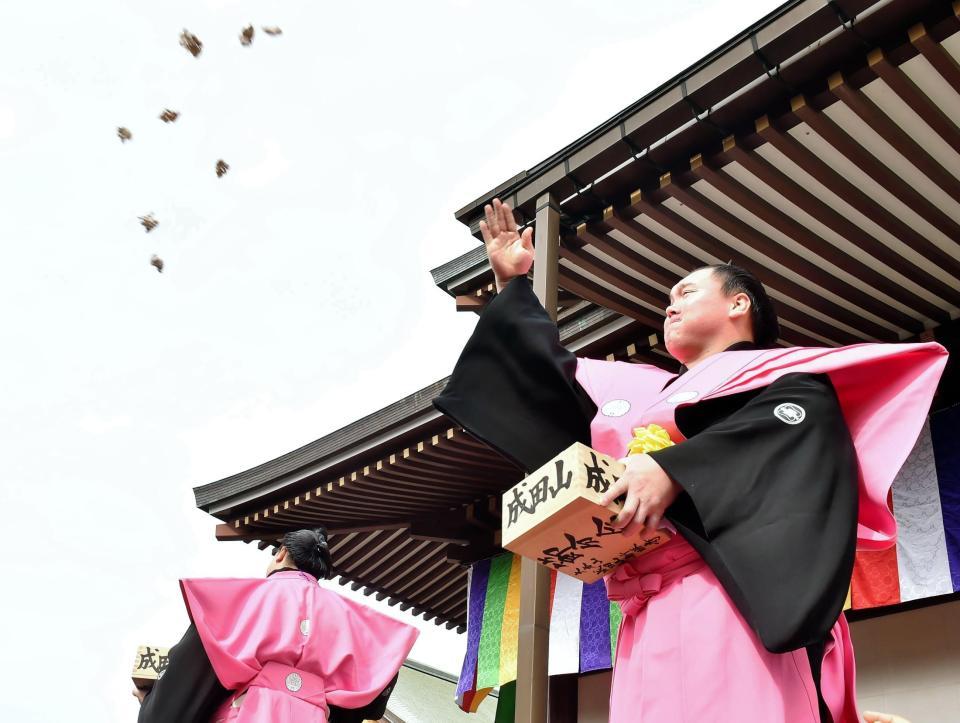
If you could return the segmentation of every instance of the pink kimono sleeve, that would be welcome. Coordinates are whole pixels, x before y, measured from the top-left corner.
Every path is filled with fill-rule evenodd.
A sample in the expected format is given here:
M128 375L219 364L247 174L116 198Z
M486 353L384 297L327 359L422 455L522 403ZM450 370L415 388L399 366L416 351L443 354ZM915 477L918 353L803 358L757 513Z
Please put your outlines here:
M389 685L409 654L419 634L417 629L329 591L320 589L323 611L322 638L317 640L321 647L318 651L322 656L328 703L344 708L360 708L370 703Z
M218 678L225 688L233 690L241 688L251 681L261 670L261 651L265 640L274 634L264 628L272 616L264 615L264 580L252 579L181 579L181 589L189 615L199 634L205 651Z
M855 446L859 465L859 481L858 550L876 550L891 546L896 540L896 523L887 501L891 485L918 438L947 360L947 351L940 344L930 342L918 344L862 344L839 348L790 348L773 351L760 364L746 368L719 389L720 395L768 385L784 374L798 371L811 374L828 373L834 387Z

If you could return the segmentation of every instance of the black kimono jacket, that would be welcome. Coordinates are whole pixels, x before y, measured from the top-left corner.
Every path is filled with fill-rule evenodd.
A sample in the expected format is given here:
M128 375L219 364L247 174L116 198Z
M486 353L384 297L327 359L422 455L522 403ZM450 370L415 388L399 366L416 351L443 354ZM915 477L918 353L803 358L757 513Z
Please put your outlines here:
M824 643L841 612L852 573L856 541L857 489L856 453L833 387L826 375L788 374L767 387L677 408L675 422L687 441L650 454L684 491L665 513L685 539L700 553L767 649L778 653L807 647L817 684ZM486 307L456 366L446 389L433 403L465 429L530 472L575 442L590 444L590 424L598 408L575 378L577 358L560 344L558 330L533 293L526 277L512 280ZM773 408L786 401L801 404L814 424L786 425L773 416ZM749 343L740 343L728 350L755 348Z

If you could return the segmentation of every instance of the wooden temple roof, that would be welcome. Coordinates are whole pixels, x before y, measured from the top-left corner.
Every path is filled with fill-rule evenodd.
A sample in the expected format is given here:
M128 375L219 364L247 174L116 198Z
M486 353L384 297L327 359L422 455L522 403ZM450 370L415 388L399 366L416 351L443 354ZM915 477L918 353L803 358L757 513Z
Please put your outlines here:
M752 268L778 303L784 344L823 345L929 338L933 329L955 328L960 302L960 125L960 22L957 4L919 0L801 0L790 2L624 111L528 171L517 174L456 213L475 235L484 203L497 196L511 203L525 222L532 223L537 199L550 192L560 205L562 236L559 309L562 342L577 353L670 365L658 340L667 291L684 274L703 264L730 261ZM443 380L314 442L245 472L196 488L197 505L221 520L217 537L271 544L286 530L310 524L327 524L341 582L453 628L463 629L466 611L466 562L497 551L498 493L520 478L520 471L440 416L429 403L447 381ZM478 312L494 293L482 245L432 271L435 283L456 299L457 309Z
M496 195L512 204L524 220L531 223L537 198L550 191L561 206L563 235L559 284L566 291L658 330L668 288L686 273L703 264L732 261L755 271L779 305L784 344L831 345L909 339L957 316L960 305L960 129L954 119L960 116L960 42L957 4L894 0L887 2L789 2L769 24L746 32L716 52L711 63L698 64L537 167L514 177L456 214L477 235L483 204ZM774 40L770 34L791 17L797 22ZM813 27L820 27L817 48L808 45ZM477 288L457 288L458 302ZM839 22L840 8L852 22Z

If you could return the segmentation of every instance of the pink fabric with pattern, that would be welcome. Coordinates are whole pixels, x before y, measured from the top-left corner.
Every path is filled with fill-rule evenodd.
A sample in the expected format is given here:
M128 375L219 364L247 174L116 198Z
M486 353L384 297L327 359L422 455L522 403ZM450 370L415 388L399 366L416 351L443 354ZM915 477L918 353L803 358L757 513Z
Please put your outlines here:
M698 723L703 720L736 720L748 723L819 721L815 689L805 651L777 655L767 651L736 609L712 572L687 542L679 537L654 552L627 562L606 579L609 595L620 602L624 617L618 641L610 705L612 722ZM829 374L857 451L860 473L860 504L857 536L859 549L879 549L895 543L896 525L886 501L890 486L918 437L946 360L946 351L937 343L920 344L864 344L840 348L799 348L726 352L711 357L661 391L673 375L651 366L581 359L576 377L600 409L591 426L593 448L620 458L624 455L634 427L656 423L667 429L676 442L683 439L673 418L676 407L765 387L789 373ZM833 628L823 663L820 689L836 723L861 721L855 702L853 649L844 617Z
M181 588L190 617L197 628L205 650L222 685L235 692L215 714L212 720L242 723L326 723L329 704L347 708L364 707L385 689L401 666L419 634L416 629L320 587L311 575L298 571L282 571L264 579L182 579Z

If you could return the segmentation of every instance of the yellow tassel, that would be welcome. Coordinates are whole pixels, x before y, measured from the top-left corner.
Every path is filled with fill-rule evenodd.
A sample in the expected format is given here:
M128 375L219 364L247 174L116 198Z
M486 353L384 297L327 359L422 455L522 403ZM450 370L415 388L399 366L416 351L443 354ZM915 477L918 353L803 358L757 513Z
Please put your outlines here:
M656 424L651 424L644 427L639 427L634 429L634 438L628 443L628 455L642 454L659 450L674 445L666 429Z

